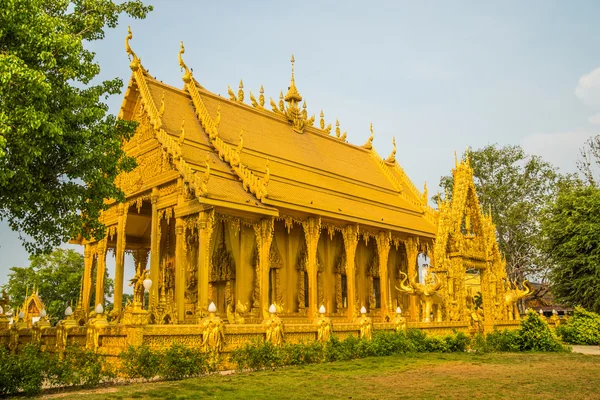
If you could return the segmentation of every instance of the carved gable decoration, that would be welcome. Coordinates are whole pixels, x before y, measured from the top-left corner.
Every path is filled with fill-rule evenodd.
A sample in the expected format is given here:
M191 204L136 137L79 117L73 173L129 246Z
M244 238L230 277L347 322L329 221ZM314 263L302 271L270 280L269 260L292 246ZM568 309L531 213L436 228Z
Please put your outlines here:
M279 269L283 267L283 259L279 251L276 241L276 237L274 234L271 244L270 248L269 261L271 269Z

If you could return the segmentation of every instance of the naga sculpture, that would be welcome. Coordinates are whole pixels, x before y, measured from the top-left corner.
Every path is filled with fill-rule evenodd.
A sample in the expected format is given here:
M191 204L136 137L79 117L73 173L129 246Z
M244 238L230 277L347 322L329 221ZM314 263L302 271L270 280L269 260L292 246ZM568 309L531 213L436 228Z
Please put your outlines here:
M395 287L399 292L417 295L424 304L423 322L432 322L431 316L433 312L433 304L439 302L439 297L438 292L442 286L442 282L436 280L433 273L428 273L425 277L424 284L418 283L416 273L410 280L409 284L407 285L408 276L405 273L401 272L399 273L404 276L400 283L400 288Z
M231 324L245 324L245 317L248 311L248 305L246 302L245 304L238 300L234 311L232 303L228 304L226 309L228 322Z
M528 281L524 280L521 285L526 289L520 289L516 281L516 280L511 282L509 279L508 283L505 283L506 288L505 291L505 303L509 320L520 320L520 315L517 304L519 300L524 298L530 295L533 291Z

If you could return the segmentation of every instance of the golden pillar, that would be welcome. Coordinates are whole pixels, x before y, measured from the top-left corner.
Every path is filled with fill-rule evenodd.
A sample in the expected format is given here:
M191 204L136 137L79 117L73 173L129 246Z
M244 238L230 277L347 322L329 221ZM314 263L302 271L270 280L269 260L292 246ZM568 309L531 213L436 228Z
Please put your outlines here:
M151 200L152 207L151 222L151 238L150 261L150 278L153 283L150 293L150 304L156 304L158 299L158 290L161 284L159 280L159 223L157 202L159 198L159 193L156 187L152 189Z
M376 241L379 259L380 292L381 314L384 319L392 307L391 302L391 290L388 272L388 260L390 248L391 235L391 231L380 231L376 237Z
M97 247L98 250L97 261L96 292L95 297L95 305L102 304L104 307L104 280L106 268L106 260L107 242L106 238L99 241Z
M413 237L408 237L404 242L407 254L408 266L407 271L410 280L417 273L418 249L418 239ZM409 295L409 303L410 321L419 321L418 310L418 298L414 295Z
M198 235L199 245L197 270L198 282L197 288L198 292L198 298L197 317L201 317L201 313L208 310L209 301L208 297L209 285L209 273L211 252L210 245L211 238L214 228L214 210L201 212L198 221Z
M357 303L356 279L355 260L356 250L359 238L358 236L359 230L359 225L347 225L342 231L342 232L346 254L346 265L347 287L348 300L347 301L348 308L347 309L348 318L351 322L358 316Z
M185 253L184 244L185 238L185 226L182 218L176 218L176 222L175 231L176 235L175 264L175 299L177 310L178 321L183 321L185 316L185 259L184 261Z
M118 205L118 221L117 232L116 255L115 275L114 292L114 308L116 311L120 311L122 307L123 281L124 277L124 258L126 243L126 235L125 231L128 206L122 203Z
M92 281L91 277L93 260L91 246L89 243L84 246L84 269L82 303L83 309L87 314L89 310L90 300L91 287Z
M274 227L274 219L272 218L261 219L261 220L253 226L255 232L258 255L259 268L256 278L255 285L258 285L258 289L260 294L260 306L265 318L268 316L269 300L269 283L270 261L269 259L271 243L273 239Z
M303 226L307 248L308 256L307 275L308 273L308 294L309 294L307 315L311 318L315 315L320 304L317 304L318 299L317 260L317 249L321 228L321 221L320 217L311 217L302 223Z

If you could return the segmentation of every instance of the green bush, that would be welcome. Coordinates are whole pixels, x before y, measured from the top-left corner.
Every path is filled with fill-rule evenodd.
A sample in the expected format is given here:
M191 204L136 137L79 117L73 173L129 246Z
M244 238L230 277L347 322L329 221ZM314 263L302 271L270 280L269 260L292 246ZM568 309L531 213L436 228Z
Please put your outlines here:
M10 395L23 394L27 396L32 396L37 394L41 391L43 382L46 378L48 371L53 364L51 361L51 355L41 351L40 347L34 344L30 344L22 348L18 354L12 354L4 349L0 352L0 395Z
M454 335L447 335L444 339L447 346L448 352L465 352L471 342L471 338L466 335L465 333L461 332L456 332L455 330Z
M521 322L521 327L518 333L520 340L520 351L535 351L554 352L565 351L564 347L560 342L555 333L548 325L546 321L541 318L534 310L528 310L526 316Z
M160 370L160 375L168 380L179 380L188 377L199 375L208 371L208 366L206 354L197 349L191 348L178 344L173 343L171 347L164 351L162 364Z
M55 354L51 355L51 364L47 371L46 377L51 385L56 386L78 386L91 387L114 378L114 374L109 365L102 356L92 351L73 346L66 348L62 358Z
M136 347L130 346L120 354L121 364L121 371L127 378L142 378L146 380L150 380L159 374L161 366L161 360L162 356L160 351L155 351L144 345Z
M520 332L517 330L510 331L505 329L504 331L495 331L491 333L486 336L486 341L489 351L504 352L517 352L521 350L521 341Z
M573 316L568 321L565 325L560 325L556 328L556 332L562 339L565 343L587 345L595 345L599 344L600 338L600 315L586 310L582 307L575 307Z

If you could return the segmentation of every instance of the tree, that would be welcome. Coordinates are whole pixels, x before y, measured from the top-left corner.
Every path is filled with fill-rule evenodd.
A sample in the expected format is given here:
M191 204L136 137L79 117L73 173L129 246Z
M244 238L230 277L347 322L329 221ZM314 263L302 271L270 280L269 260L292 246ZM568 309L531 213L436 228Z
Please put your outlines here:
M600 167L600 135L596 135L596 136L589 138L586 142L584 146L580 151L580 158L577 162L577 166L579 171L583 176L585 180L589 185L598 186L598 175Z
M100 100L119 93L124 83L118 78L96 84L90 84L100 71L93 52L86 49L84 43L104 38L104 28L115 28L122 13L135 18L144 18L153 7L143 5L139 0L119 2L107 0L0 0L0 219L7 220L11 228L18 232L27 250L31 252L50 251L54 247L80 234L87 238L104 236L104 227L98 220L100 211L105 209L104 199L123 200L123 194L113 183L120 171L130 171L136 162L125 155L121 147L122 141L131 137L135 129L135 123L118 120L108 113L108 106Z
M546 255L542 250L540 230L540 216L544 206L554 197L561 177L553 166L537 156L527 155L520 146L507 146L490 145L475 151L468 149L468 158L474 173L474 182L480 205L484 212L490 212L497 229L497 239L501 250L506 259L508 276L512 279L537 278L544 281L548 268ZM453 185L453 175L441 177L440 184L451 197ZM466 159L467 153L462 158ZM437 196L432 199L437 201Z
M562 185L555 202L550 205L543 221L544 244L546 250L555 263L549 275L552 283L552 291L557 301L572 305L580 305L589 310L600 313L600 188L590 185L583 185L580 181L569 185Z
M63 318L66 305L72 303L74 308L79 297L84 269L84 263L83 256L73 250L55 249L52 253L39 255L30 257L30 265L26 267L12 267L8 275L9 279L8 283L3 286L10 298L13 310L17 310L23 304L26 294L36 289L53 323ZM105 296L112 296L113 281L105 274Z

